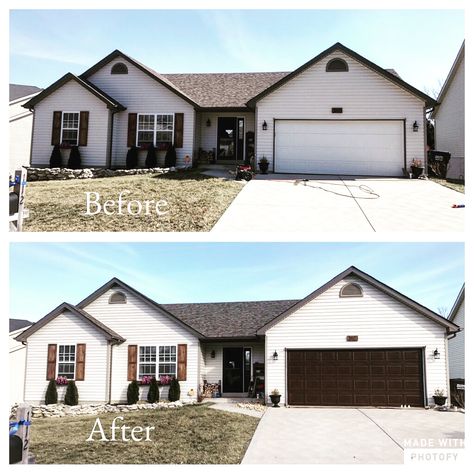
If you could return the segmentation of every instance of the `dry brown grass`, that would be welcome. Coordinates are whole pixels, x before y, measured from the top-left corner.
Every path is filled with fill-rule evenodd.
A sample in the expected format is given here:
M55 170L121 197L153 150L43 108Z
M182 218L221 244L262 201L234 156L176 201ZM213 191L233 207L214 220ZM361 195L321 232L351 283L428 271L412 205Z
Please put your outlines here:
M205 176L193 171L161 175L146 175L83 180L47 181L29 183L26 195L26 206L30 211L30 216L25 222L24 231L77 231L86 232L91 231L178 232L182 231L195 232L210 231L220 217L242 188L242 183ZM169 213L164 216L150 215L132 216L127 214L107 216L103 213L92 216L85 215L86 207L86 192L98 192L101 197L100 202L111 199L116 201L120 192L128 189L132 193L126 196L127 200L167 200Z
M429 179L441 185L459 192L464 194L465 192L465 185L462 183L454 183L450 182L445 179L434 178L430 177Z

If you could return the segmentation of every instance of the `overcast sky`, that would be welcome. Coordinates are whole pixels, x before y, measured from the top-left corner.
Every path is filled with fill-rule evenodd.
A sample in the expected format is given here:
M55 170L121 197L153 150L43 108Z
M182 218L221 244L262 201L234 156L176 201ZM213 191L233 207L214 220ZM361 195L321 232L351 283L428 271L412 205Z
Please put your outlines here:
M302 298L350 266L354 265L397 290L435 311L443 308L450 309L464 281L464 246L459 243L12 243L11 248L10 284L10 317L36 321L63 301L76 304L114 276L119 278L159 303L170 303L261 300Z
M340 42L382 67L396 69L403 79L424 92L438 90L446 77L464 38L464 19L462 10L312 10L308 11L284 10L179 10L12 10L10 36L11 59L10 82L46 87L68 72L79 74L117 48L162 73L184 72L292 71L336 42Z

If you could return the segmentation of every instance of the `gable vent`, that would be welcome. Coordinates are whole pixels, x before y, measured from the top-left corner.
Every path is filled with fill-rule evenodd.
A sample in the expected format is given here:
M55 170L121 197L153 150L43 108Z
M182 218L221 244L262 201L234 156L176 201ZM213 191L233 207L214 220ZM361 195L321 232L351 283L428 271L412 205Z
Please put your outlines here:
M114 64L111 69L111 74L128 74L128 67L123 63L119 63L121 62Z
M355 283L349 283L342 287L340 291L340 296L341 298L346 297L361 297L363 296L363 292L361 286Z
M114 292L109 298L109 304L126 304L127 300L126 295L122 292Z

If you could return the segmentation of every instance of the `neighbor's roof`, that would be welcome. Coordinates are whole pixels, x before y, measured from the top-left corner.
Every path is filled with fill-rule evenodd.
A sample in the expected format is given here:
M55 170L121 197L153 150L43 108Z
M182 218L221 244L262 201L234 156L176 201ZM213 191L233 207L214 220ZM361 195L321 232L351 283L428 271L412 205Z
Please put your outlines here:
M9 84L9 101L11 102L15 100L35 94L43 90L35 86L25 85L13 84Z
M257 329L264 325L295 304L299 300L277 300L273 301L259 301L179 304L166 304L162 306L202 334L207 338L255 338Z
M454 322L454 318L455 319L461 305L464 301L465 295L465 286L464 283L460 291L452 308L448 317L449 320Z
M14 319L10 318L9 321L9 331L10 333L29 326L33 325L34 323L27 320L21 319Z

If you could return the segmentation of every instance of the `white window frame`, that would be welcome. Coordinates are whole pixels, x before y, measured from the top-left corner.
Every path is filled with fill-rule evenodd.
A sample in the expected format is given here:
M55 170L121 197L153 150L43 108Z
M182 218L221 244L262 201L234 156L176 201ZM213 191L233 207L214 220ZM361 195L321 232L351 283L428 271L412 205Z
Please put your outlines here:
M67 145L72 146L78 146L79 141L80 125L80 112L78 111L62 111L61 120L61 127L60 144L64 144L63 137L63 131L66 130L76 130L76 128L65 128L63 127L64 119L64 114L78 114L77 138L75 145L69 144Z
M136 380L140 380L140 349L143 347L155 347L156 353L156 361L153 363L141 363L145 365L150 365L155 364L155 378L158 380L160 376L165 375L159 373L159 367L160 363L164 365L175 365L175 375L177 378L178 358L178 353L177 344L158 344L160 345L152 344L143 344L138 346L138 352L137 356L138 360L137 367ZM160 362L159 357L160 359L159 351L160 347L175 347L176 360L173 362Z
M73 370L73 376L72 378L68 378L68 380L75 380L76 373L77 353L77 348L76 344L68 343L64 343L62 344L58 344L58 348L56 366L56 378L60 376L59 373L59 364L73 364L74 369ZM74 362L68 362L60 361L60 348L65 346L69 346L74 347Z
M148 131L149 132L153 131L153 144L156 148L157 144L157 132L161 132L164 130L157 130L157 116L163 116L167 115L172 116L173 120L172 121L172 135L171 144L174 145L175 139L175 113L137 113L137 124L136 139L135 143L140 147L138 137L140 132ZM154 125L153 130L140 130L139 128L140 116L154 116Z

